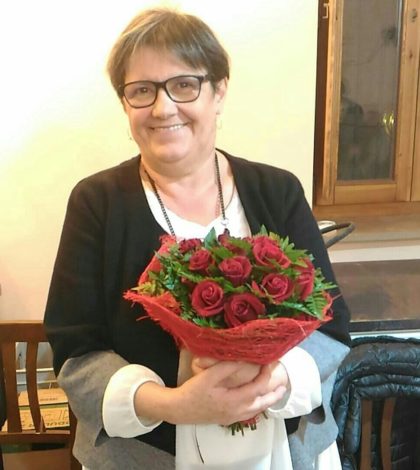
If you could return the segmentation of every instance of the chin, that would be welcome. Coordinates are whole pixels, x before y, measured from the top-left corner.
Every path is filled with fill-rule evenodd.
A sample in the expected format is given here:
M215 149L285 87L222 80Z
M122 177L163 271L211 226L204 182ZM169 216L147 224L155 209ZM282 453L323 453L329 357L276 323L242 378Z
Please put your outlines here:
M170 146L166 146L163 148L152 150L151 154L155 160L159 160L166 163L182 161L182 160L187 158L189 154L186 149L172 148Z

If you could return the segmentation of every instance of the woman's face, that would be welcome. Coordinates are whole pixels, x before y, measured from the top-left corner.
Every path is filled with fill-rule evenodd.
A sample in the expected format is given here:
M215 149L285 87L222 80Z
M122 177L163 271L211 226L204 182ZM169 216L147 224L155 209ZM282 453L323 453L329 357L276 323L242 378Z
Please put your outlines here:
M222 109L227 85L227 80L222 80L215 92L210 82L206 81L201 84L201 92L197 100L187 103L177 103L171 100L164 89L159 89L157 98L154 104L148 107L136 109L129 106L124 97L124 108L128 117L132 135L141 150L143 158L152 164L182 163L192 168L214 153L216 130L216 116ZM142 80L161 81L180 75L205 75L207 71L194 69L167 52L161 52L146 46L134 54L128 64L125 83Z

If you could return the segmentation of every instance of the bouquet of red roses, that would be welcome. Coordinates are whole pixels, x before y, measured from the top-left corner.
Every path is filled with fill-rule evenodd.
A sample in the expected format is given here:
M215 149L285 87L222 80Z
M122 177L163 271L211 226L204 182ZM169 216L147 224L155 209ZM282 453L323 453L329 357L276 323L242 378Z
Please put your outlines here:
M220 360L234 360L252 362L263 365L275 361L330 318L332 299L328 292L334 285L326 282L320 270L312 265L312 256L303 250L296 249L291 242L263 229L257 235L245 238L235 238L226 233L217 237L213 229L203 241L199 239L186 239L178 242L172 237L163 237L161 247L139 279L138 285L123 295L127 299L142 304L149 316L174 337L180 347L185 347L197 356L211 357Z
M203 241L199 239L185 239L178 242L171 236L162 237L162 245L140 277L138 285L123 295L126 299L142 304L149 316L174 337L179 347L184 347L197 356L214 358L220 360L233 360L251 362L262 365L274 362L325 322L330 320L332 299L327 290L336 286L326 282L320 270L315 268L312 262L313 257L304 250L296 249L291 242L263 229L254 237L236 238L226 233L218 236L213 229ZM236 423L230 426L232 433L247 427L255 430L258 416L246 422Z

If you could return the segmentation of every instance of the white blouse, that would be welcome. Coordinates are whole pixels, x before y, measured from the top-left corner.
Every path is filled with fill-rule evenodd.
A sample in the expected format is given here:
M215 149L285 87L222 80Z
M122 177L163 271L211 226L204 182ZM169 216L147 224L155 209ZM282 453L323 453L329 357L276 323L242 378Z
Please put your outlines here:
M200 469L217 470L293 470L284 419L307 414L322 403L321 387L318 369L312 357L299 347L295 347L280 359L287 371L290 381L290 389L284 398L266 412L268 419L260 418L255 431L246 429L244 437L239 433L232 436L228 428L217 425L176 425L176 468L180 470L196 470ZM160 377L147 367L135 364L130 364L117 371L111 378L105 392L102 411L105 430L109 436L130 438L149 432L158 426L161 422L147 422L135 414L134 403L134 395L138 387L149 380L164 385ZM219 235L224 229L220 216L206 227L181 218L166 208L167 213L178 238L204 238L213 226ZM232 199L226 208L226 214L231 235L241 237L251 234L239 196L235 188ZM330 447L320 454L312 467L317 470L340 470L341 466L336 444L334 442ZM143 180L146 196L152 212L157 222L168 232L168 228L159 204L148 181ZM181 350L179 366L178 384L183 383L191 374L191 358L188 352Z

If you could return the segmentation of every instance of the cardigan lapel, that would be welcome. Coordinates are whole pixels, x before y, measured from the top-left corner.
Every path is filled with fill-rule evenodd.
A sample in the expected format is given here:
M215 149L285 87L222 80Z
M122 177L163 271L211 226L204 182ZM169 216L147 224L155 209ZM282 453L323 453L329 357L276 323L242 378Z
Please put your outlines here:
M221 151L227 158L231 166L235 184L249 224L252 234L257 234L260 230L263 224L268 231L278 232L279 228L274 219L267 206L267 202L263 199L263 195L266 191L263 186L263 180L251 166L250 162L240 158L232 156L223 151Z

